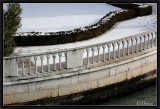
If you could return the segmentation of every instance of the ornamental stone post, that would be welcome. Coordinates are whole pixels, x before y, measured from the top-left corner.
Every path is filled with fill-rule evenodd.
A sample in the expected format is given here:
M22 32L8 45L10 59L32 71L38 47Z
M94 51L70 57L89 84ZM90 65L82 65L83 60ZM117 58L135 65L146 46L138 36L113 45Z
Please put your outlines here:
M98 63L100 63L100 48L102 47L98 46L97 45L98 55Z
M110 51L111 43L109 43L107 44L108 50L108 60L110 60Z
M103 61L105 61L105 51L106 45L102 45L103 51Z

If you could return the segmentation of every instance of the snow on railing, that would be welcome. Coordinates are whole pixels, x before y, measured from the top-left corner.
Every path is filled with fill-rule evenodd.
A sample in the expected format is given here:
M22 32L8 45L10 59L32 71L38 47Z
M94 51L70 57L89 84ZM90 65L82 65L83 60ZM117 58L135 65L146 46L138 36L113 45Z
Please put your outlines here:
M158 30L154 29L146 32L119 39L114 40L105 42L104 43L100 43L84 46L78 47L76 48L59 50L51 52L47 52L38 54L33 54L21 56L5 57L3 59L3 77L8 77L8 76L12 77L19 76L25 77L27 75L33 75L47 73L53 73L57 71L61 71L63 69L70 69L80 67L97 64L100 63L107 61L113 60L117 58L122 58L136 53L141 52L146 50L157 46L157 31Z

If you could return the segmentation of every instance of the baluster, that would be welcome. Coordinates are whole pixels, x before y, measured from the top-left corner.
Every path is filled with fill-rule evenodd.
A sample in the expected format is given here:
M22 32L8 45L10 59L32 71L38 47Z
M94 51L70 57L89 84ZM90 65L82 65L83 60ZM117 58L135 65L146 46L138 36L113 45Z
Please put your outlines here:
M138 53L139 51L138 45L138 41L139 37L135 37L136 43L136 47L135 45L136 48L135 53Z
M35 64L35 73L39 73L37 71L37 56L34 56Z
M22 63L22 76L25 76L25 72L24 65L24 60L26 60L22 57L21 59Z
M117 42L118 46L118 57L116 58L120 58L120 48L121 42L119 41Z
M147 37L148 35L148 42L147 49L149 49L150 43L150 38L149 40L150 36L148 32Z
M65 65L66 70L67 68L67 52L64 52L65 58L66 67Z
M59 59L59 69L61 70L62 69L61 65L61 61L62 53L58 53Z
M142 51L142 37L140 35L139 39L140 37L140 47L139 51Z
M108 50L108 60L110 60L110 49L111 43L109 43L107 44Z
M55 63L56 54L52 54L53 60L53 69L55 72L56 68L56 61Z
M131 38L131 54L135 53L133 52L134 46L133 47L134 39L135 38Z
M113 49L113 60L115 57L115 49L116 43L114 42L112 43Z
M146 35L144 35L144 50L146 50Z
M103 51L103 61L105 61L105 51L106 45L102 45Z
M151 40L151 49L153 46L153 33L151 33L151 37L152 35Z
M128 37L127 42L127 55L129 55L129 45L130 39Z
M157 32L155 30L155 46L157 46Z
M97 47L98 53L98 63L100 63L100 51L99 53L100 49L100 46Z
M44 56L42 55L40 56L41 62L41 73L43 73L44 72L43 67L43 62Z
M122 51L122 56L123 58L125 54L125 50L124 46L126 41L124 39L122 42L123 46Z
M31 75L31 57L28 57L28 61L29 71L29 75Z
M49 73L50 69L50 63L49 65L50 54L48 54L46 55L47 61L47 70Z
M93 47L91 48L92 52L92 64L94 64L94 55L95 47Z
M19 69L18 65L19 61L19 58L15 58L15 60L17 64L17 68L16 76L20 75L19 74L19 70L18 69Z
M87 55L87 65L89 65L89 48L86 49Z

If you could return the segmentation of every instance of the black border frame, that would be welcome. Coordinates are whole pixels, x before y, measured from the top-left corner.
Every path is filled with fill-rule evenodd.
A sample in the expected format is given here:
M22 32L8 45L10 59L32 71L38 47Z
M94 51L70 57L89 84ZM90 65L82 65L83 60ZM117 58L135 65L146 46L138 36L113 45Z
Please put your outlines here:
M75 0L77 1L67 0L34 0L2 0L2 1L0 0L0 14L1 12L0 23L1 26L0 31L1 36L0 40L1 44L0 48L1 52L0 54L1 58L0 64L1 62L0 70L1 68L0 83L1 81L0 86L0 109L5 108L24 108L28 109L28 107L31 108L37 108L37 109L41 107L41 108L45 108L44 107L44 106L11 106L3 106L3 70L2 66L3 54L3 16L3 3L157 3L157 15L158 13L157 20L158 20L157 23L158 23L157 26L158 31L157 34L159 36L159 14L158 14L160 3L159 3L160 1L158 0L91 0ZM159 77L159 61L158 52L157 57L157 106L94 106L75 106L45 106L45 107L50 108L75 108L93 108L91 109L96 108L94 109L99 108L132 108L145 109L149 108L154 109L160 109L159 98L160 98L159 94L160 90L159 85L160 82ZM158 40L157 41L157 50L159 47ZM157 37L157 39L159 39L159 37Z

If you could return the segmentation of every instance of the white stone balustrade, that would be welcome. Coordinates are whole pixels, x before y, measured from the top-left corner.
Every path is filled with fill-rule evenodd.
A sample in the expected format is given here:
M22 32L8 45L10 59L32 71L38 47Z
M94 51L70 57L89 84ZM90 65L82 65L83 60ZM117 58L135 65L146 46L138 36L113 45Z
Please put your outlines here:
M129 55L131 55L140 52L144 49L144 51L147 51L148 49L152 49L157 46L157 33L155 29L149 31L135 35L115 40L102 43L98 43L96 44L79 47L78 48L59 50L52 52L37 54L28 55L24 56L6 57L3 58L3 77L13 77L22 75L24 77L27 75L32 75L41 73L42 74L45 72L53 73L58 71L62 69L70 69L85 66L89 66L94 64L98 64L106 61L106 62L110 61L111 57L113 57L113 61L116 58L123 58ZM84 52L85 49L86 54L87 55L83 56ZM106 47L108 48L108 52L106 52ZM62 58L66 58L64 60L64 62ZM120 44L121 45L123 46L121 48ZM91 58L91 62L90 64L90 60ZM114 47L113 48L113 49L110 48ZM88 68L90 67L85 67Z

